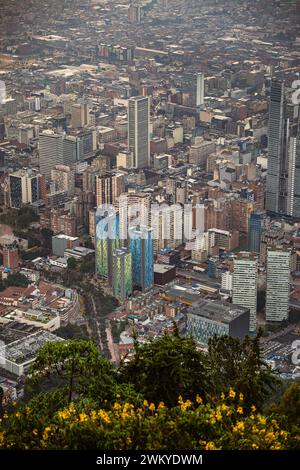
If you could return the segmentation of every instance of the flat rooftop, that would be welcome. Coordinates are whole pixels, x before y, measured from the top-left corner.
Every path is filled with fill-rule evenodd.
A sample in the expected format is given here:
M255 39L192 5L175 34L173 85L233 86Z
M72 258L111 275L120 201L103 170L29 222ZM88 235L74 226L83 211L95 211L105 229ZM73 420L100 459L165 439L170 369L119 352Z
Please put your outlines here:
M173 269L175 267L172 265L158 264L154 264L154 268L153 266L154 272L158 273L163 274Z
M200 299L192 305L188 310L188 314L196 315L210 319L210 320L227 324L231 323L235 319L242 315L249 310L245 308L234 304L227 303L217 300L210 300Z

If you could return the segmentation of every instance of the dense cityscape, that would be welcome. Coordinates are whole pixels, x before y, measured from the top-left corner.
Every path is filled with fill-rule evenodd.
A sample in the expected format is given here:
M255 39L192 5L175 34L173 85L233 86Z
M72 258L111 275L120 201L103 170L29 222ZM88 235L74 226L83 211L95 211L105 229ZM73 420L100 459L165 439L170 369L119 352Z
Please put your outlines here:
M91 340L106 363L117 369L135 363L138 350L175 332L187 341L193 338L196 354L211 355L211 341L239 339L240 344L258 341L262 361L281 383L298 383L300 375L300 10L299 1L147 0L30 0L22 2L1 0L0 35L0 385L4 410L26 399L26 383L48 346L70 344L70 340ZM213 445L205 441L203 449Z

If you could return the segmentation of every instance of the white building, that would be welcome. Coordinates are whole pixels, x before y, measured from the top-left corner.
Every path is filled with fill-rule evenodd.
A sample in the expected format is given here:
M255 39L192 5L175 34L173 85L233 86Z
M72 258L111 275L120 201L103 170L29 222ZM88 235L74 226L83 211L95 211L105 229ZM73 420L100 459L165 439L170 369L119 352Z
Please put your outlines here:
M129 99L128 102L128 149L133 152L133 166L136 168L144 168L149 166L150 160L150 105L148 97L137 96Z
M255 332L256 328L257 298L257 290L258 264L257 257L251 253L242 251L234 261L233 277L232 288L233 292L232 301L233 303L250 309L250 332Z
M266 321L277 321L279 322L288 319L289 307L290 277L290 261L291 255L290 251L282 249L282 247L277 248L272 248L267 251L267 279L266 302Z

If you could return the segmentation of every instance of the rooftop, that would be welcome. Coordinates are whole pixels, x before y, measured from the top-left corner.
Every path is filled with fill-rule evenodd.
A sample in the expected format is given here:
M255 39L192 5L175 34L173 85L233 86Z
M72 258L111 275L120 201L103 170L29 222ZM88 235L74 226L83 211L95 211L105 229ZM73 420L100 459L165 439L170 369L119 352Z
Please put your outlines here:
M196 315L200 316L205 317L213 321L228 324L232 322L232 321L245 313L249 309L236 305L227 303L216 300L208 300L200 299L190 307L188 311L188 314Z

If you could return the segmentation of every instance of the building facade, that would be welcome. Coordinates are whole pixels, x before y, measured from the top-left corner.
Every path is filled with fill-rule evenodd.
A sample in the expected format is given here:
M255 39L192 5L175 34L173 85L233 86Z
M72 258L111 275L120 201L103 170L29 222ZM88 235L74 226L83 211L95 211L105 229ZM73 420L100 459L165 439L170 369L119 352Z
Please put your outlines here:
M290 265L291 253L289 250L285 250L281 247L273 247L268 249L267 254L267 278L266 301L266 320L269 321L279 322L288 319L289 309L290 278Z
M150 107L149 98L147 97L136 96L129 99L128 102L128 149L133 152L133 166L136 168L145 168L149 166L150 162Z
M153 287L153 237L152 230L143 225L138 225L129 229L129 247L132 258L133 285L138 287L143 291L147 290Z
M249 309L250 313L250 332L256 332L257 298L257 276L258 270L257 261L257 257L251 253L247 252L241 252L234 261L232 285L232 293L233 291L232 299L233 303Z
M113 294L118 300L122 302L132 294L132 261L130 252L125 248L116 249L113 255Z

